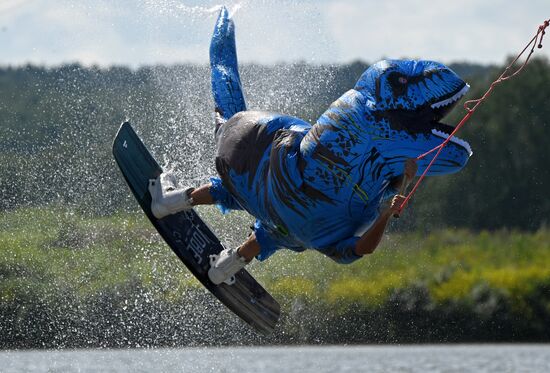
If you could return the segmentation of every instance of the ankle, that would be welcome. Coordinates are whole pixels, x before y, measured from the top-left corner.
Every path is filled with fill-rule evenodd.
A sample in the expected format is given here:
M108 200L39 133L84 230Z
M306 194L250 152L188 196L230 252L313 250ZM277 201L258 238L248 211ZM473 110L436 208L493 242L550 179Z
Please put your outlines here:
M244 245L242 245L237 248L237 255L245 260L246 264L252 261L257 254L253 251L252 251Z
M211 184L209 183L210 184L205 184L201 186L194 189L193 190L189 196L193 201L193 206L200 205L207 205L214 204L215 202L211 194L210 195L210 190Z

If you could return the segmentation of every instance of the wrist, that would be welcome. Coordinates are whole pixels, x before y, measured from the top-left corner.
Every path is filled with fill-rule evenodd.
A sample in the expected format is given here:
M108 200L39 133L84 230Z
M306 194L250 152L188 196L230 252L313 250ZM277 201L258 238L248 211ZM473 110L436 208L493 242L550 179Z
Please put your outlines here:
M393 214L394 212L392 208L386 208L381 214L379 218L379 220L389 220L389 219Z

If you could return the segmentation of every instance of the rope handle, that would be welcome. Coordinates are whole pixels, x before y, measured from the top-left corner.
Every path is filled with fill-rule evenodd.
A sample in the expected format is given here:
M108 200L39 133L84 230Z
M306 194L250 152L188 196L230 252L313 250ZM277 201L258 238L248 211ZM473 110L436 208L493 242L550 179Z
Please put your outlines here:
M490 95L496 86L519 74L526 66L535 50L535 47L542 49L542 43L546 28L550 27L550 18L542 23L538 28L537 32L524 48L508 66L504 70L498 78L492 82L490 86L481 98L465 101L464 106L466 113L448 137L443 143L424 153L418 156L415 160L421 160L431 153L436 152L434 156L409 193L399 208L398 213L393 215L398 217L416 191L442 150L448 143L451 139L470 118L478 108ZM529 48L531 48L524 62L514 71L510 73L514 65Z

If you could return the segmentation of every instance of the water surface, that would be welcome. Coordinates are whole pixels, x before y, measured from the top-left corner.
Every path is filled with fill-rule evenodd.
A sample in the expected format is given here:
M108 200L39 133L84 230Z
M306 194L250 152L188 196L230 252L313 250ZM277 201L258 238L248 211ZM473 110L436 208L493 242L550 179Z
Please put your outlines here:
M0 351L0 372L159 372L317 372L524 372L550 372L550 345L434 345L392 346L320 346L264 347L187 348L175 349L87 350L35 351Z

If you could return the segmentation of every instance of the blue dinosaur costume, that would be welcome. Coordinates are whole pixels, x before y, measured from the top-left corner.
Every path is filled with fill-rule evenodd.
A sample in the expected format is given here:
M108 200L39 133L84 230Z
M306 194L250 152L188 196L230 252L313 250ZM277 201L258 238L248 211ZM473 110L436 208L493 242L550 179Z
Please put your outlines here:
M242 92L237 62L233 22L226 9L222 8L214 30L210 50L213 95L216 107L216 137L217 147L216 168L220 178L212 178L211 195L222 210L243 209L257 218L254 229L261 251L257 258L263 261L280 248L302 251L309 248L318 250L340 263L350 263L359 258L354 252L355 243L377 218L381 202L397 193L389 187L392 180L402 175L405 160L419 155L439 145L446 139L453 128L439 122L465 93L469 86L445 65L433 61L387 60L376 63L365 71L354 87L335 101L313 126L298 118L275 113L247 110ZM443 150L430 170L429 176L458 172L466 163L471 153L469 144L454 137ZM434 154L418 161L418 173L423 172Z

